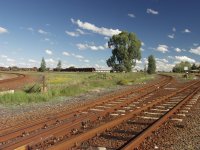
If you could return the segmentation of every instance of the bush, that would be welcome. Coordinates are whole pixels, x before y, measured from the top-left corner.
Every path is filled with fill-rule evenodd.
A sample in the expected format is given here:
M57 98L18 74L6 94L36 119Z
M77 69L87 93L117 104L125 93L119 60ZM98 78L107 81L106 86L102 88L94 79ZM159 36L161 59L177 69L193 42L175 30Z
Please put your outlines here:
M128 85L129 81L128 83L128 80L123 79L119 81L116 83L119 85Z
M40 93L41 91L41 86L39 84L35 84L33 85L28 85L24 87L24 92L29 93Z

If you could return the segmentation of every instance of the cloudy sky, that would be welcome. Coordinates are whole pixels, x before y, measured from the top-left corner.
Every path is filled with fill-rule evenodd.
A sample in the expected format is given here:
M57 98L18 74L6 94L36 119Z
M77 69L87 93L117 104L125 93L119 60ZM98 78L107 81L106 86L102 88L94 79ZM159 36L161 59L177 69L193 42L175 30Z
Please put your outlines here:
M134 32L142 42L142 59L138 63L136 68L143 69L149 55L153 54L157 61L157 66L158 70L169 70L177 63L181 61L187 61L199 64L200 60L200 21L199 17L200 11L200 1L196 0L106 0L19 0L1 0L0 7L0 66L39 67L42 57L44 57L48 67L55 67L60 59L64 67L74 66L79 67L84 67L107 68L106 61L111 56L111 50L107 46L107 42L110 37L123 31Z

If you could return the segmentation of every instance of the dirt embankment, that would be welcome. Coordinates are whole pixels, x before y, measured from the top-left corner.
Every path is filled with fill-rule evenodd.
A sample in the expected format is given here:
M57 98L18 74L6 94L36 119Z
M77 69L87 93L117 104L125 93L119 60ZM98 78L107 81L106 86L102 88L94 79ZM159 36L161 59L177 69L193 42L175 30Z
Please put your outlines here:
M0 80L0 91L13 90L17 90L22 89L25 85L30 84L35 84L33 83L38 82L39 78L38 76L25 75L25 76L18 78L17 79L18 75L16 74L5 74L1 73Z

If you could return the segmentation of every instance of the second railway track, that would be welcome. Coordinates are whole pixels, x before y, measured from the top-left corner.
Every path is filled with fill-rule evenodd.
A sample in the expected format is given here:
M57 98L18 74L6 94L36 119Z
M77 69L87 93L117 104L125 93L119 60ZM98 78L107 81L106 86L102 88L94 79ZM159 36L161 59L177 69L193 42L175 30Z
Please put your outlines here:
M63 129L67 133L73 136L76 134L77 130L81 130L83 128L87 128L88 124L92 122L98 121L102 120L106 118L107 114L113 113L121 108L126 106L140 98L148 95L156 91L161 87L169 83L173 79L168 76L163 76L162 79L154 83L145 86L138 89L130 89L117 94L112 95L101 99L95 103L78 109L67 113L59 114L53 117L49 117L48 119L40 120L36 122L32 122L22 125L20 125L5 129L0 132L0 149L13 149L25 145L25 147L32 147L29 145L33 145L33 142L39 142L44 141L40 139L47 139L54 134L59 134Z
M132 107L132 105L129 105L130 109L126 109L127 107L121 110L124 110L122 114L120 113L114 117L110 115L111 119L108 121L104 121L104 123L95 125L92 129L86 131L82 131L82 134L69 138L63 140L58 138L53 137L54 140L60 142L53 143L52 140L49 140L49 146L46 142L47 147L48 145L50 149L60 149L58 150L67 149L90 149L94 150L100 148L111 150L118 149L130 150L138 147L140 143L154 131L156 130L181 108L185 106L184 110L185 109L189 109L185 103L192 99L194 95L198 93L200 89L199 85L200 81L196 81L177 89L176 85L170 86L166 86L163 90L159 90L157 93L161 92L164 96L156 97L144 98L137 101L143 101L142 106L136 107ZM173 91L169 93L164 93L164 89ZM175 114L179 117L181 117L182 113ZM45 145L43 142L41 145Z
M124 90L119 93L101 98L95 103L91 104L85 106L69 112L65 112L39 120L36 122L30 122L2 130L0 133L0 149L18 149L22 150L41 149L56 149L60 150L71 149L95 149L99 147L104 147L108 149L129 149L132 142L139 137L144 138L148 135L144 131L148 128L152 128L155 130L156 127L151 127L157 120L170 113L180 103L182 104L186 97L192 97L192 92L194 95L197 90L199 81L194 81L178 84L169 76L162 76L162 79L154 83L135 89ZM133 147L137 146L143 140L139 139L136 143ZM159 125L163 123L162 120Z

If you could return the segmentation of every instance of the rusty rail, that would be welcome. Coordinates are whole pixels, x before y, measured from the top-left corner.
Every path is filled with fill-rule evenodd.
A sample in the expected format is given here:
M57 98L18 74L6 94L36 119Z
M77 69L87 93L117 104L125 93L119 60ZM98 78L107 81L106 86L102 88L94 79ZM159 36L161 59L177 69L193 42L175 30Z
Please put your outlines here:
M79 112L85 110L83 109L88 109L97 105L98 104L104 103L112 100L118 98L128 95L134 92L135 92L135 90L133 91L134 90L130 91L132 90L128 90L124 93L116 94L114 96L100 99L97 103L93 104L92 104L89 106L85 106L81 108L76 110L77 111L72 111L69 113L67 113L68 114L71 114ZM16 132L9 132L9 130L6 131L8 132L3 132L6 134L2 134L0 137L1 140L4 141L5 141L5 135L12 134L6 139L9 139L13 137L17 136L17 133L19 134L23 132L24 130L28 128L30 130L35 130L38 128L35 126L40 125L38 126L43 126L46 120L41 124L40 120L37 125L29 123L31 124L29 125L26 124L25 129L24 127L20 128L19 126L19 129L15 130ZM172 78L170 77L165 76L166 78L162 80L163 81L156 84L160 85L162 82L162 84L166 83L165 84L169 82ZM152 85L145 86L147 87L140 88L137 90L136 91L144 90L145 89L150 87L154 87L158 85L150 84ZM56 118L50 119L49 118L50 122L52 121L55 121L55 119L59 119L60 116L58 116L54 117ZM45 136L47 136L52 133L48 131L49 132L45 133ZM22 143L20 144L18 143L17 145L19 146L24 144L21 144L25 142L26 141L22 141ZM24 139L24 140L27 139L30 143L31 139L28 140L28 137ZM61 115L62 116L67 115L65 113ZM38 138L39 137L35 136L34 139Z
M148 109L154 106L163 102L171 97L172 97L179 93L184 91L192 86L200 83L200 81L196 81L198 82L194 82L194 83L187 86L162 98L163 99L158 99L149 104L130 113L115 119L116 120L111 121L100 126L90 130L77 136L75 136L72 138L66 141L62 142L61 143L56 145L49 148L51 150L62 150L69 149L80 144L80 143L89 139L101 133L106 130L115 126L116 126L124 121L129 119L142 112L143 111ZM175 112L175 110L174 108L170 114L171 114ZM188 100L191 96L188 96L188 99L185 99L184 102ZM169 117L167 114L167 118ZM164 121L166 118L165 116ZM163 122L162 120L161 124ZM182 102L181 103L182 105Z
M190 99L200 90L200 87L194 91L183 100L175 106L172 110L168 112L161 118L154 123L150 126L147 128L142 132L135 138L130 140L127 144L118 149L124 150L128 150L136 148L149 136L154 132L152 131L155 131L163 124L178 110Z

